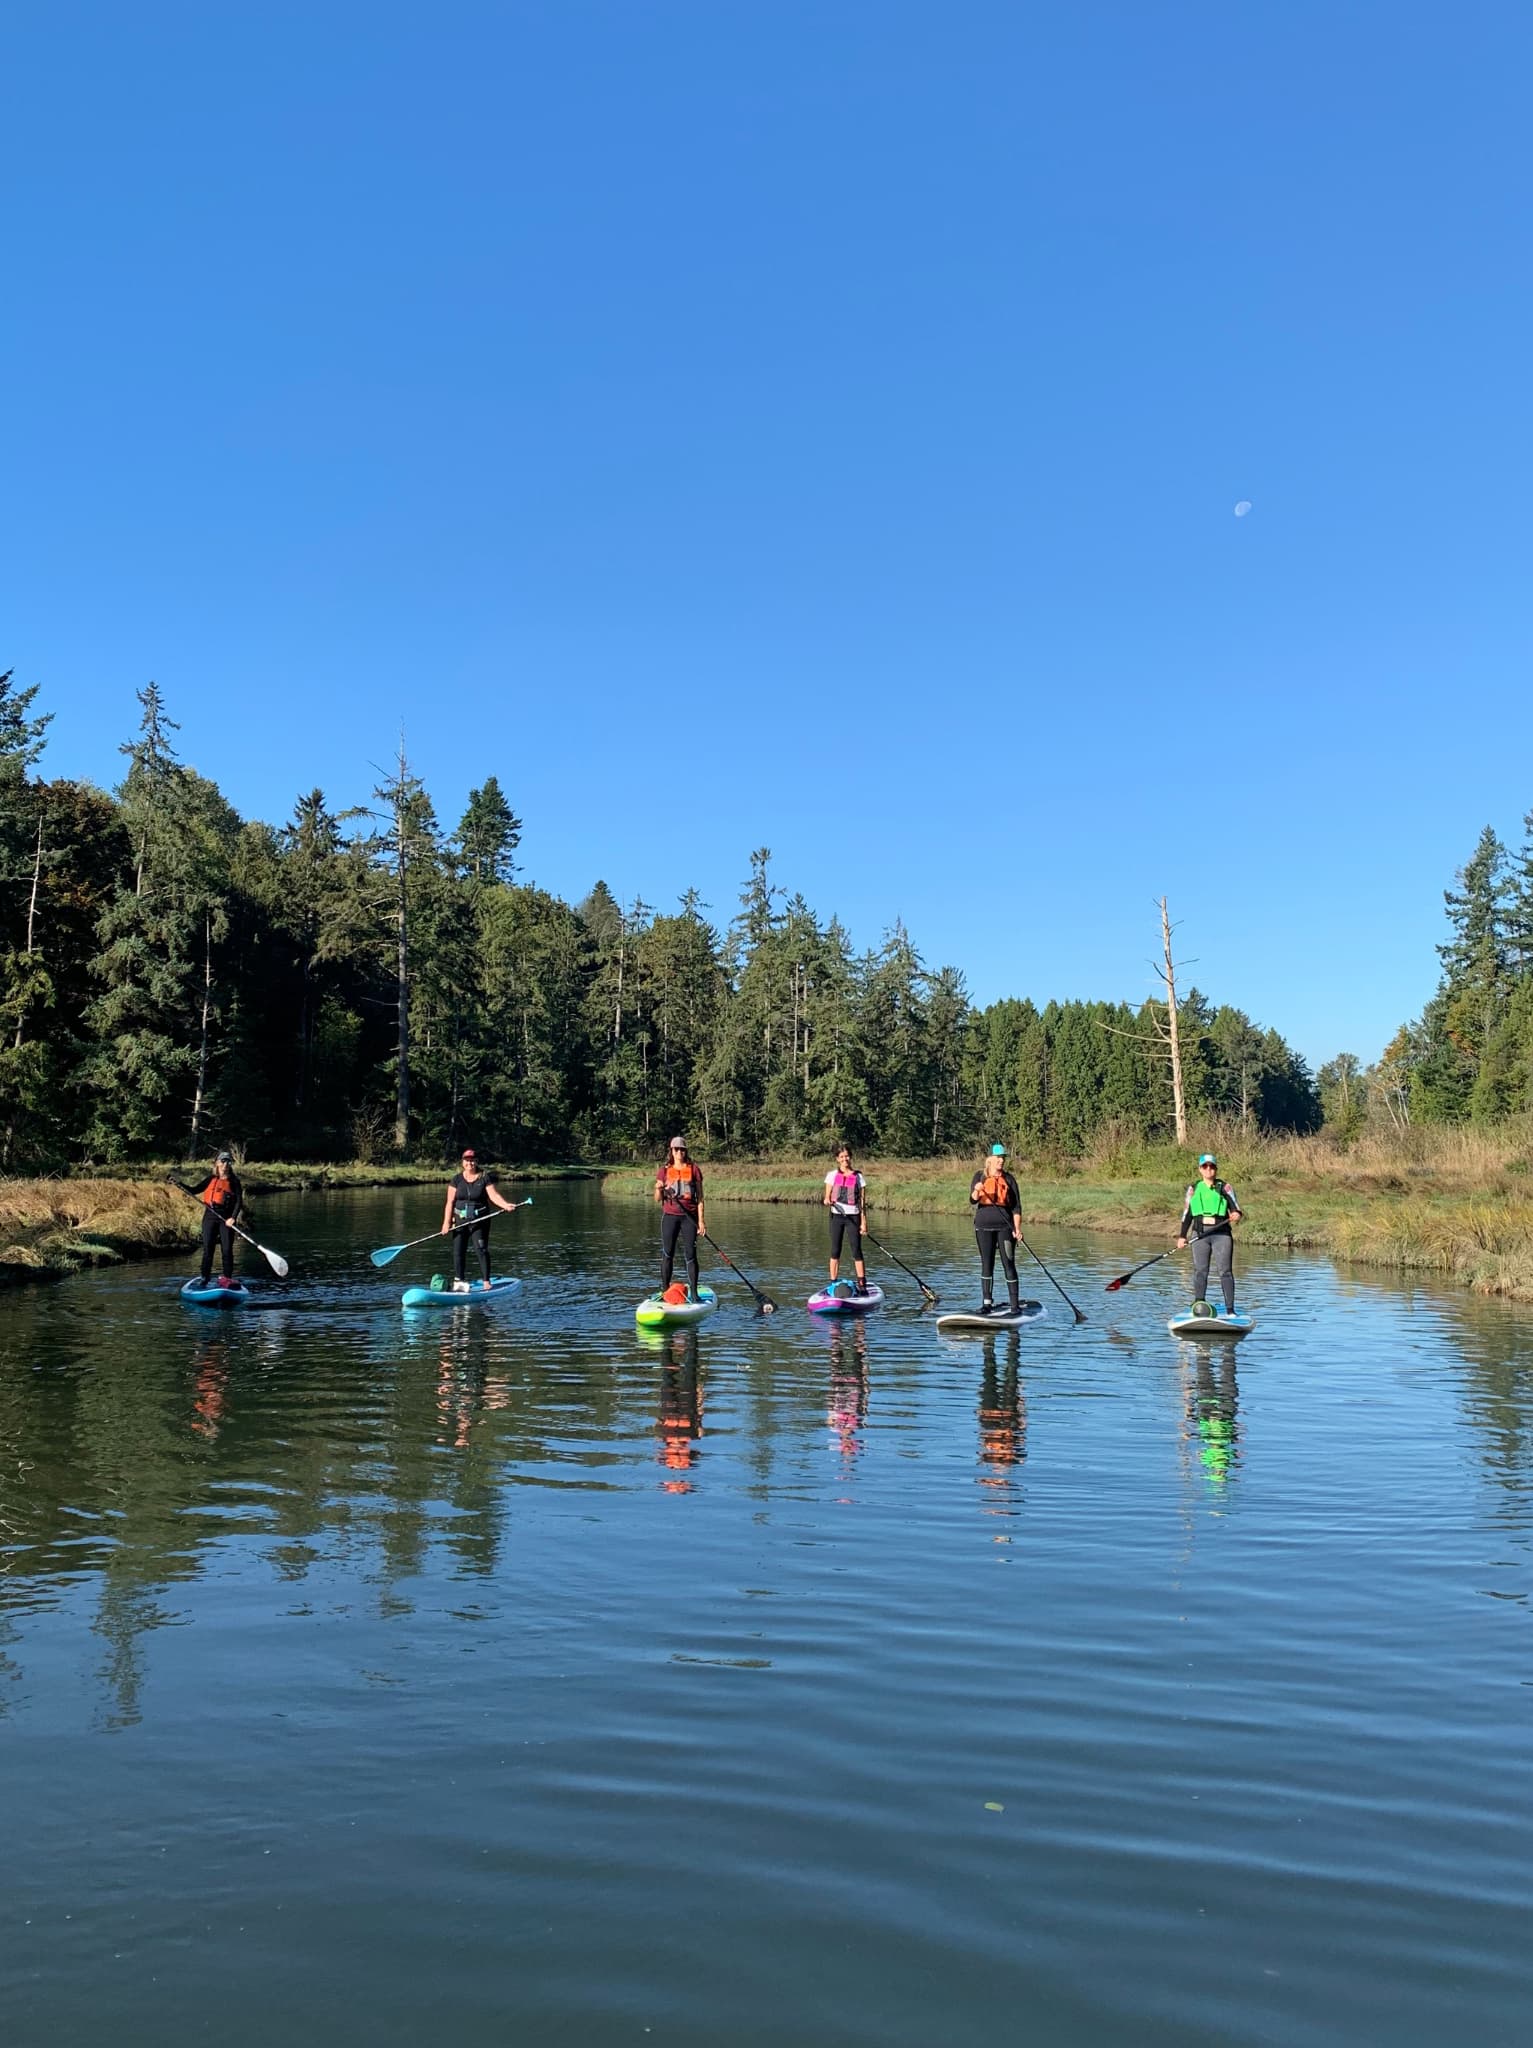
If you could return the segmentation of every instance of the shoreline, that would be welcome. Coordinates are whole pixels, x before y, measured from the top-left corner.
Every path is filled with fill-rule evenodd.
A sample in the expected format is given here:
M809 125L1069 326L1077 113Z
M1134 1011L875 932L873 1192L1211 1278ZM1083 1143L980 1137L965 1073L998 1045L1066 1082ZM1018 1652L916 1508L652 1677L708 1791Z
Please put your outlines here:
M0 1290L61 1280L78 1273L196 1250L200 1235L200 1215L191 1201L164 1184L167 1171L191 1175L192 1170L159 1164L119 1170L109 1175L92 1171L58 1178L0 1178ZM276 1162L238 1168L249 1195L406 1186L442 1186L452 1170L445 1166L313 1166ZM604 1168L586 1166L542 1166L503 1171L499 1177L521 1184L600 1179Z
M1321 1252L1337 1262L1447 1278L1475 1292L1533 1304L1533 1196L1514 1186L1455 1187L1446 1176L1421 1175L1414 1187L1391 1174L1390 1185L1369 1185L1367 1175L1334 1178L1277 1174L1257 1168L1228 1176L1238 1187L1247 1220L1237 1227L1238 1241L1254 1247ZM1135 1242L1135 1257L1144 1258L1173 1244L1179 1192L1175 1179L1098 1175L1091 1172L1037 1174L1014 1162L1022 1198L1022 1223L1068 1227ZM974 1163L961 1161L935 1171L931 1162L868 1162L869 1213L967 1215L967 1176ZM824 1167L802 1164L704 1164L708 1202L815 1205L822 1199ZM620 1167L603 1176L603 1193L617 1199L650 1199L653 1169Z

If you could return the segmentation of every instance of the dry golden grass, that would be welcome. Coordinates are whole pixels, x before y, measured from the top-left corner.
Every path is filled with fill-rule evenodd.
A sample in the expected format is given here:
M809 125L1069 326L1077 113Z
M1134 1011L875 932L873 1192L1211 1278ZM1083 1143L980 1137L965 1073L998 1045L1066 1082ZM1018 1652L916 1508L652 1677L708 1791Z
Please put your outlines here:
M199 1226L196 1208L186 1197L163 1185L105 1180L31 1180L0 1179L0 1275L12 1280L65 1272L156 1251L176 1249L195 1242Z

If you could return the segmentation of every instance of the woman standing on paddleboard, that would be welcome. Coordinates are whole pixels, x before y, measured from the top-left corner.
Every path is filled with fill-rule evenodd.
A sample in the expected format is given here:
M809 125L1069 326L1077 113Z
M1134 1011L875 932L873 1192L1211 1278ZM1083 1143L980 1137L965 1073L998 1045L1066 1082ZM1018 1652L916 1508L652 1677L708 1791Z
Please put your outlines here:
M190 1187L173 1176L167 1177L174 1185L203 1202L200 1283L205 1289L210 1284L215 1246L220 1250L222 1284L231 1284L234 1273L234 1233L228 1226L239 1219L243 1206L242 1184L234 1171L232 1157L228 1150L221 1150L216 1157L212 1171L198 1186Z
M1006 1148L1000 1143L993 1145L985 1163L972 1177L970 1195L982 1268L982 1316L993 1313L993 1279L996 1254L999 1249L1006 1280L1011 1314L1020 1313L1020 1298L1015 1249L1020 1237L1020 1193L1016 1180L1008 1168Z
M1193 1246L1193 1302L1204 1302L1211 1267L1219 1281L1226 1313L1233 1313L1235 1306L1235 1285L1233 1275L1233 1224L1241 1219L1241 1212L1233 1190L1218 1178L1218 1162L1214 1153L1204 1152L1198 1161L1198 1180L1186 1189L1183 1214L1178 1226L1177 1249L1185 1248L1190 1238Z
M829 1277L831 1288L837 1283L844 1242L848 1237L856 1276L856 1291L859 1296L867 1294L865 1263L861 1241L866 1231L864 1176L853 1168L850 1147L843 1145L837 1149L835 1166L825 1177L823 1203L829 1209L830 1237Z
M509 1213L516 1205L502 1198L491 1177L479 1171L476 1149L469 1145L462 1154L460 1173L448 1184L441 1232L444 1236L456 1230L453 1243L454 1267L453 1291L469 1291L470 1284L466 1277L466 1261L469 1239L473 1240L481 1271L482 1283L487 1287L492 1276L489 1237L493 1207ZM456 1227L473 1223L471 1228Z
M662 1208L662 1251L660 1292L664 1294L671 1284L678 1245L682 1251L688 1276L688 1301L699 1300L698 1236L706 1233L701 1169L691 1161L685 1139L678 1136L669 1141L668 1156L656 1170L655 1198Z

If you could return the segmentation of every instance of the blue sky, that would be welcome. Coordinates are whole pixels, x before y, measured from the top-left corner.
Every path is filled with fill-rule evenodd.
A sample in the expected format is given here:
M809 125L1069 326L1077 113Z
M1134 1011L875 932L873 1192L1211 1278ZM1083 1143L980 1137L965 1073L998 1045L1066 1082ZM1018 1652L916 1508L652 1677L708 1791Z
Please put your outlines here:
M1533 10L1519 4L901 4L901 0L563 0L548 5L63 5L0 23L7 110L0 656L57 711L47 769L113 782L142 683L161 682L190 759L250 815L285 817L300 787L356 801L400 728L446 819L493 769L524 819L528 876L573 897L596 877L665 908L693 881L723 920L760 843L779 876L869 944L902 915L930 964L959 964L977 997L1145 994L1157 894L1168 889L1193 977L1321 1059L1343 1045L1368 1056L1431 991L1444 888L1487 820L1515 838L1531 805L1529 561L1530 162L1523 135Z

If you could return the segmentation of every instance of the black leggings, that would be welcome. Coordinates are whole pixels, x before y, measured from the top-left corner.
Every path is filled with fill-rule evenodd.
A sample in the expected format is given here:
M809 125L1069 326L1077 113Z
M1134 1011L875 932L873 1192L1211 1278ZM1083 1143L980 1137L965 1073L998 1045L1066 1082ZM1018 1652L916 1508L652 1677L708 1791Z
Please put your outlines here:
M851 1240L849 1251L855 1263L860 1264L863 1260L861 1241L861 1218L856 1215L843 1215L832 1212L830 1219L830 1257L839 1262L843 1254L843 1240L849 1236Z
M222 1273L225 1278L232 1278L234 1270L234 1235L226 1222L210 1207L205 1207L202 1221L201 1244L201 1279L206 1284L211 1276L215 1244L221 1248Z
M696 1295L699 1288L699 1269L697 1251L698 1222L695 1216L666 1213L662 1218L661 1291L671 1285L678 1242L681 1248L692 1293Z
M1019 1297L1018 1281L1014 1241L1009 1229L987 1229L976 1231L982 1270L983 1298L989 1300L992 1294L996 1253L999 1248L1009 1295L1014 1305Z
M1235 1304L1235 1287L1233 1273L1233 1237L1229 1229L1194 1238L1193 1243L1193 1287L1195 1300L1205 1299L1210 1270L1219 1283L1226 1311L1233 1311Z
M491 1265L489 1243L490 1220L487 1219L471 1228L458 1230L455 1234L453 1246L455 1279L461 1280L466 1277L466 1263L469 1240L473 1240L483 1280L488 1282L491 1277Z

